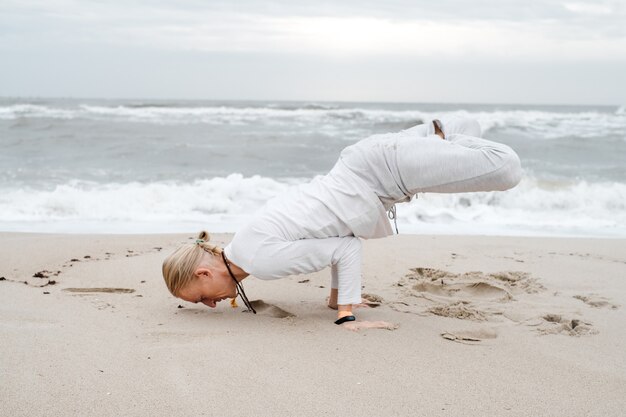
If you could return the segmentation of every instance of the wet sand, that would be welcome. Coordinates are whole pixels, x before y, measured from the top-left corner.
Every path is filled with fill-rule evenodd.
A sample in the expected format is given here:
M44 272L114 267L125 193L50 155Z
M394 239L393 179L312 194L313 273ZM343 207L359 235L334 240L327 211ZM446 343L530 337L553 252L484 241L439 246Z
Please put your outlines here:
M353 333L333 324L335 313L323 304L330 286L330 270L273 281L245 279L246 292L260 312L256 316L223 302L215 309L179 301L168 294L159 271L163 258L189 235L49 235L0 233L0 396L2 416L124 415L309 416L349 414L411 416L623 416L626 408L626 240L457 236L402 236L365 242L363 289L376 307L355 310L359 320L385 320L398 325L396 330L369 330ZM212 238L223 246L232 235L217 235Z

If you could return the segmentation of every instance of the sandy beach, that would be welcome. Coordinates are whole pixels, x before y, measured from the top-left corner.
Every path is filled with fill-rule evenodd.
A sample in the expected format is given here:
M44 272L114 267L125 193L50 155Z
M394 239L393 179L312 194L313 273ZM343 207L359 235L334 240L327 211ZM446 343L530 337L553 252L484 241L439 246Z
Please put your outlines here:
M255 316L223 302L215 309L176 300L167 292L160 271L162 259L189 235L68 235L0 233L0 269L0 414L4 416L142 416L146 415L267 416L374 415L401 416L624 416L626 407L626 239L610 239L400 235L389 239L365 241L363 291L380 306L355 310L359 319L388 321L399 325L396 330L371 330L354 333L333 324L335 312L324 306L330 283L329 270L270 282L251 278L243 281L250 300L258 300L259 314ZM212 238L223 246L233 235L216 235Z

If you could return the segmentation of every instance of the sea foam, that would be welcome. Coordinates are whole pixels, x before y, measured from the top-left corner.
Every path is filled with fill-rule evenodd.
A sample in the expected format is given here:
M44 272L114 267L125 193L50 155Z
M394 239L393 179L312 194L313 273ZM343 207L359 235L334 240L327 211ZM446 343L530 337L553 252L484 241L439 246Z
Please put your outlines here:
M16 231L95 232L104 233L164 232L207 228L215 231L234 232L243 224L270 198L287 193L305 180L297 179L282 181L258 176L246 177L239 174L184 183L177 182L121 183L98 184L82 181L72 181L47 190L5 189L0 194L1 229ZM420 194L409 203L397 205L398 220L400 231L406 233L432 232L486 234L527 234L612 236L626 237L626 184L608 182L590 183L585 181L574 183L538 181L528 174L516 188L503 192L463 193L459 194Z

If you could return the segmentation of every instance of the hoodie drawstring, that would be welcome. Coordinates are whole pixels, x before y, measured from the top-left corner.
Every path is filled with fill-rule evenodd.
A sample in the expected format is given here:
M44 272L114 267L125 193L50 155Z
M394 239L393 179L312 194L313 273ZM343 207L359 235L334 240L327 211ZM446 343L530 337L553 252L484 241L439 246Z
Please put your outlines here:
M397 226L396 206L395 203L388 211L388 217L389 219L394 221L395 231L396 229L396 234L399 234Z

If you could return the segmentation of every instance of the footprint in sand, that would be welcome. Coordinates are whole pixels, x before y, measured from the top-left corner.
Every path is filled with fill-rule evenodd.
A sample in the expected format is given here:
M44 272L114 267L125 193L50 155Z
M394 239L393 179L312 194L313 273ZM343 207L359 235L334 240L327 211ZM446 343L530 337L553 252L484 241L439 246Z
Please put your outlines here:
M132 293L136 290L129 288L112 288L104 287L102 288L66 288L62 290L65 291L75 293Z
M362 296L362 304L364 304L369 307L375 308L380 306L382 305L384 301L382 297L378 295L369 293L362 293L361 298Z
M468 344L477 344L486 340L493 339L497 338L497 333L495 330L487 328L480 328L473 330L461 330L457 331L445 332L441 333L441 335L444 339L452 341L459 343Z
M415 268L396 284L402 288L406 296L418 298L417 306L421 308L421 313L416 313L408 303L402 303L409 308L392 305L393 310L421 314L432 314L440 316L467 320L482 321L488 320L491 316L503 314L502 305L515 300L515 295L520 295L537 292L544 287L527 273L518 271L506 271L488 274L478 271L457 274L448 271L430 268Z
M420 282L411 287L417 292L446 297L453 298L470 297L475 298L488 299L496 301L507 301L513 298L507 290L483 281L469 282L459 282L459 283L443 280L430 282Z
M559 314L547 314L541 317L542 321L537 328L538 332L543 335L556 334L562 334L572 336L580 336L585 335L596 334L599 332L594 329L591 323L583 321L582 319L572 318L567 318Z
M427 309L426 312L436 315L444 317L477 321L483 321L487 320L486 314L472 307L471 303L466 301L460 301L455 303L434 306Z
M539 282L528 273L520 271L505 271L487 274L480 271L473 271L461 274L430 268L413 268L411 273L406 276L404 282L409 281L417 291L428 291L436 293L444 289L446 297L454 293L458 293L462 295L480 296L484 298L501 299L509 300L513 292L535 293L545 289ZM424 289L418 288L421 283Z
M617 309L619 306L610 302L610 300L604 297L599 296L595 294L591 294L587 295L576 295L572 297L582 301L586 304L592 307L599 308L606 308Z
M267 303L262 300L254 300L250 302L250 303L257 312L259 314L277 318L284 318L295 317L295 315L280 308L272 304Z
M415 268L396 284L404 297L390 304L391 308L397 311L421 315L431 315L473 321L508 321L514 323L533 327L541 334L561 334L573 336L589 335L598 333L591 323L585 321L572 312L571 316L556 314L537 315L536 310L545 306L545 296L537 294L546 288L528 273L519 271L506 271L495 273L486 273L475 271L459 274L432 268ZM619 308L607 299L594 294L578 295L574 297L593 307L600 308ZM475 342L471 338L480 339L479 335L457 334L453 332L443 332L442 337L455 341Z

